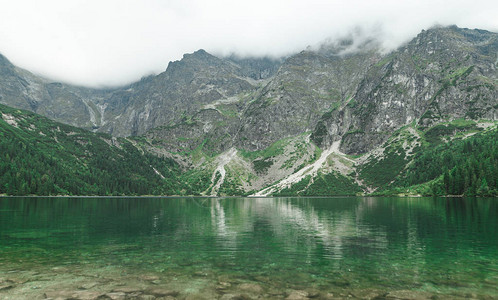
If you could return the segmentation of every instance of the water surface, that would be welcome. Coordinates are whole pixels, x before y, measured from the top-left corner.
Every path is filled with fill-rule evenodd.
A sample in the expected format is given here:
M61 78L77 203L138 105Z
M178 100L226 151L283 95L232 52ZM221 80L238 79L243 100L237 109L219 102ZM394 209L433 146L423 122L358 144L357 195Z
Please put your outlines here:
M426 198L41 198L0 198L0 299L28 299L59 296L63 298L108 297L118 294L129 298L171 296L181 299L192 297L229 299L235 297L262 298L309 297L328 298L421 297L460 298L498 298L498 199Z

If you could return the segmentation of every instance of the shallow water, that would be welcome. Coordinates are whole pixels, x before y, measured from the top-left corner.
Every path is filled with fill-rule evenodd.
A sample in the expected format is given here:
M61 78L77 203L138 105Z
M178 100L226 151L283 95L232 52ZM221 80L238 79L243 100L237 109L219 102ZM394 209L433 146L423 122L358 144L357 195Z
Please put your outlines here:
M0 198L0 299L82 298L115 297L152 299L162 296L202 299L223 298L347 298L428 298L436 296L442 298L498 298L498 199L426 198L41 198Z

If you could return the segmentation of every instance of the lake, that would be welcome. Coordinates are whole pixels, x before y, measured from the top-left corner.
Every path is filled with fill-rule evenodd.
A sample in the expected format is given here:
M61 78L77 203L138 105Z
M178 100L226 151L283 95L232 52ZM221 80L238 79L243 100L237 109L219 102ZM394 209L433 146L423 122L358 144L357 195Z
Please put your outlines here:
M337 299L419 299L498 298L498 199L334 197L328 198L45 198L0 198L0 299L106 299Z

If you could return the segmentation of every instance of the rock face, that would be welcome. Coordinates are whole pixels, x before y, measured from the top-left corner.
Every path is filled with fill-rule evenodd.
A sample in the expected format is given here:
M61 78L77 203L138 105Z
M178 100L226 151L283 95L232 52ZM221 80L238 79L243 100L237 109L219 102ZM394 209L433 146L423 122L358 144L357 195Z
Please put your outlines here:
M243 58L235 55L231 55L226 59L236 64L240 68L239 73L241 76L251 78L255 80L267 79L272 77L277 72L279 68L282 63L282 59L276 59L267 57L259 58Z
M339 56L327 57L321 53L309 51L304 51L287 59L273 79L258 93L253 101L248 104L242 115L242 122L239 134L239 146L249 150L262 150L277 140L313 130L322 114L342 106L344 102L353 92L356 85L367 71L370 64L374 63L377 55L375 51L370 50L343 57Z
M58 83L54 83L34 75L11 64L4 56L0 55L0 103L18 108L30 110L58 121L68 124L88 129L97 128L100 124L102 109L97 103L101 99L105 99L109 91L88 89Z
M156 76L149 76L138 82L122 88L111 90L101 90L72 86L60 83L53 83L14 66L4 57L0 55L0 103L19 108L27 109L59 121L80 127L109 133L118 136L140 135L153 128L163 125L172 125L183 122L186 117L190 117L206 106L222 100L234 101L233 97L246 92L254 91L259 83L256 79L266 78L272 75L281 63L277 60L263 59L221 59L211 55L202 49L191 54L185 54L182 60L170 63L166 71Z
M116 136L145 135L172 152L186 152L202 147L213 154L219 154L233 147L249 151L262 150L281 139L311 132L311 140L321 148L328 148L336 141L341 141L340 150L348 154L359 154L367 152L384 142L395 130L413 122L425 127L459 118L496 120L498 116L497 93L498 34L480 30L461 29L453 26L424 31L407 44L388 54L382 54L372 41L350 51L349 41L315 50L307 50L281 60L230 57L218 58L202 50L186 55L179 61L171 62L163 73L145 78L138 82L125 87L112 90L97 90L50 82L14 66L0 55L0 103L33 111L59 121L91 130L111 133Z
M423 126L431 126L439 122L459 118L496 120L498 116L497 95L497 69L498 35L490 32L449 27L432 29L421 33L408 44L389 54L370 68L356 90L353 97L347 106L323 117L314 130L314 141L321 146L328 146L335 140L342 136L341 150L350 154L365 153L386 140L392 132L404 125L416 122Z
M106 101L109 121L100 129L115 135L138 135L143 134L148 130L164 124L171 125L182 121L185 117L193 115L204 106L219 100L227 99L247 91L253 90L254 86L250 79L242 76L241 68L228 61L220 59L209 54L202 49L192 54L186 54L181 61L171 62L165 72L155 76L147 78L118 93L114 93L110 99Z

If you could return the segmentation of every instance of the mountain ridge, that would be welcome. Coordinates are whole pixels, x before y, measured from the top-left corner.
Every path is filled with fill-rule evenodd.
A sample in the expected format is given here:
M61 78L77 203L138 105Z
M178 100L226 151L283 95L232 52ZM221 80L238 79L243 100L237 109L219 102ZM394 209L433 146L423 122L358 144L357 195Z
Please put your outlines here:
M262 195L264 190L271 190L270 194L283 194L300 191L304 193L310 189L333 192L333 188L324 188L328 183L340 191L340 186L349 186L348 193L369 193L380 189L406 170L418 155L435 147L440 135L448 142L492 128L498 119L498 34L487 31L466 29L451 26L434 28L421 32L409 42L386 55L372 42L363 43L353 52L344 51L351 43L305 50L281 60L262 59L218 58L201 49L169 64L165 71L122 88L98 91L45 81L0 59L0 102L20 108L32 110L63 122L94 131L110 133L115 136L137 136L146 140L143 146L146 151L170 157L193 172L203 173L209 186L201 194L247 194ZM392 178L379 181L369 177L372 168L388 168L393 172Z

